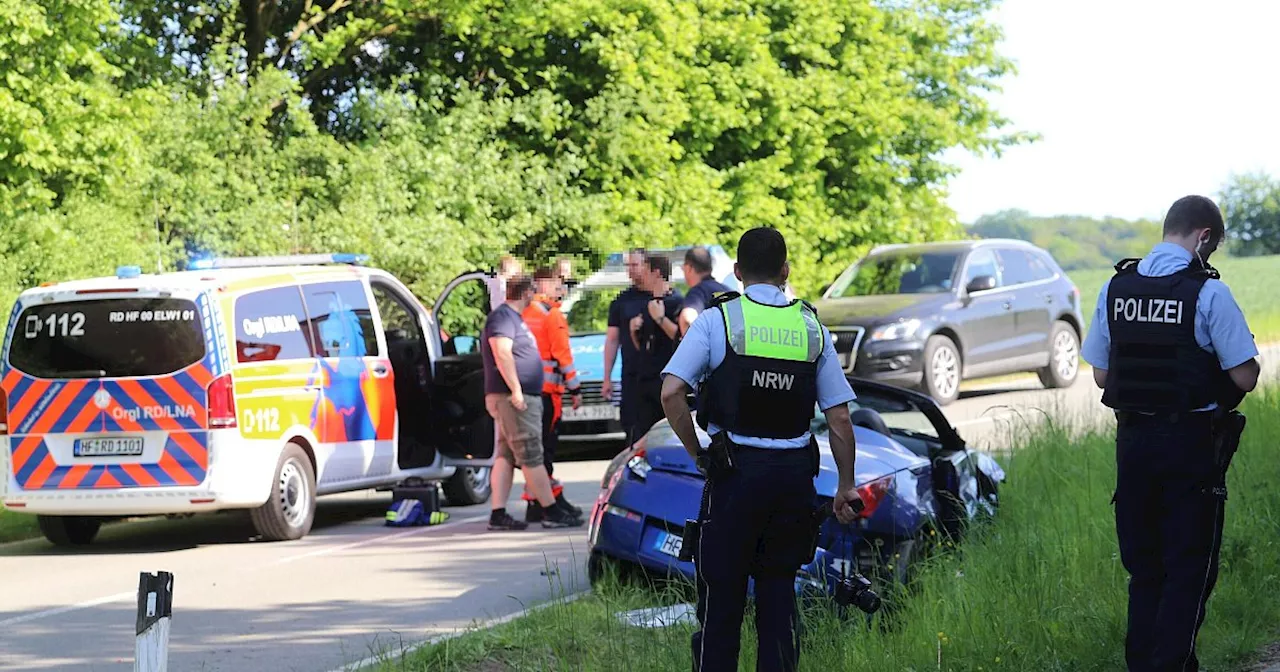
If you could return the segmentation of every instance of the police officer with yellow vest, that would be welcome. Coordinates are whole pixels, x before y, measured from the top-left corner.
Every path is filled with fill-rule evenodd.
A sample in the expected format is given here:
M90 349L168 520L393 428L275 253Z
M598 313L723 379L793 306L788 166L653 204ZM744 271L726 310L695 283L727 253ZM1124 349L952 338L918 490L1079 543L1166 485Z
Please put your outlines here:
M696 319L663 372L662 402L666 416L686 449L708 472L699 524L695 550L700 631L693 636L693 669L708 672L737 670L741 626L746 604L748 577L754 578L759 671L795 671L799 657L794 581L797 570L812 558L816 515L817 446L809 430L816 403L829 422L831 449L838 468L839 484L833 507L837 518L846 523L855 519L854 459L855 447L848 405L855 397L839 363L828 332L820 324L814 308L801 301L787 301L782 289L789 275L785 240L775 228L756 228L741 236L735 273L744 286L745 296L722 294ZM713 438L708 452L702 451L685 395L699 385L699 422Z
M1202 196L1187 196L1173 203L1164 220L1164 238L1146 258L1121 261L1113 278L1101 290L1091 329L1082 349L1083 358L1093 366L1095 382L1104 390L1102 402L1117 411L1117 483L1114 501L1120 559L1130 574L1126 659L1130 671L1193 672L1199 668L1194 645L1217 574L1226 497L1225 473L1244 427L1244 417L1232 409L1255 387L1259 376L1258 351L1238 304L1207 261L1225 237L1225 226L1218 205Z

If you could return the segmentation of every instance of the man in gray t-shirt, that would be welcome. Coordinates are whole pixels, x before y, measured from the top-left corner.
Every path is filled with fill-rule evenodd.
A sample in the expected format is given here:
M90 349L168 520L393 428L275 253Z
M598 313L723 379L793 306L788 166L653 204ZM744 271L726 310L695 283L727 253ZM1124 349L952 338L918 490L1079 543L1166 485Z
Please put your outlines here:
M515 467L521 467L529 490L544 509L542 524L545 528L582 526L582 519L556 502L543 459L541 393L543 381L543 367L535 338L523 321L522 314L533 298L533 282L528 276L515 276L506 282L506 302L489 313L481 340L481 351L484 367L485 407L498 426L498 453L491 473L492 509L489 530L522 530L528 523L514 520L507 512L505 506L511 490Z

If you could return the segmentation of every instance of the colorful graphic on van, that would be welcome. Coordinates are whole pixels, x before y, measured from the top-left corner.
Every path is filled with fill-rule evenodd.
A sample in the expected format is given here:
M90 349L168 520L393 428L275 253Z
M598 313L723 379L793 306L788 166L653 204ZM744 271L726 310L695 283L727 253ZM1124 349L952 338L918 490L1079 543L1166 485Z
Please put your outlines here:
M381 367L389 371L389 364L384 360L371 360L353 357L320 359L318 370L311 383L323 388L323 394L317 401L312 416L312 427L321 442L337 442L373 440L390 440L394 438L395 416L394 382L390 374L380 378L373 375L373 367Z

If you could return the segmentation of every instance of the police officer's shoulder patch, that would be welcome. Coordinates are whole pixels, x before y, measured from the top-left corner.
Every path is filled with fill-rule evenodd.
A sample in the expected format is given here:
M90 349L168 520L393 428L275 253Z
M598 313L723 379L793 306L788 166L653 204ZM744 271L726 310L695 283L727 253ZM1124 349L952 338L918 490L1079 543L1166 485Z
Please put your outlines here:
M1135 272L1142 258L1126 258L1118 262L1114 267L1115 271L1119 274Z
M713 308L738 298L742 295L738 292L730 290L715 294L708 304L708 308Z

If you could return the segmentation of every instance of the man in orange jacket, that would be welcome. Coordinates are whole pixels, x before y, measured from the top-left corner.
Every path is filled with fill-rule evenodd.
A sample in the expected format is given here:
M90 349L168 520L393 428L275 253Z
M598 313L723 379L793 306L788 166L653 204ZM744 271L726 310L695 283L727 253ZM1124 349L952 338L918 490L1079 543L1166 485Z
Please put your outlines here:
M523 314L524 321L537 341L543 363L544 381L542 393L543 401L543 432L544 462L549 475L553 475L553 463L558 441L558 425L562 412L563 396L566 390L570 393L573 409L581 406L581 390L571 351L569 326L557 299L561 293L561 280L551 268L540 268L534 275L536 292L535 297ZM563 486L552 477L552 484L557 506L563 507L580 516L582 511L568 502L563 493ZM543 515L542 506L525 491L524 499L528 502L527 517L528 522L537 522Z

